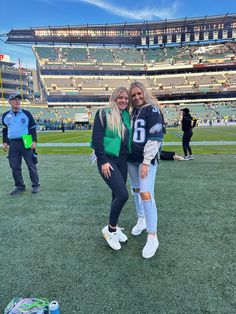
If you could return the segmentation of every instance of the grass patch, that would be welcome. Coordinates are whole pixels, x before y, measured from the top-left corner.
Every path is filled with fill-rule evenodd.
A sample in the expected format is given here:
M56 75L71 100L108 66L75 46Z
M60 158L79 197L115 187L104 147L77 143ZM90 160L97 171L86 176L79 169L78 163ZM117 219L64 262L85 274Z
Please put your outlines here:
M38 134L38 141L41 143L51 143L49 142L56 143L79 143L90 142L91 140L91 136L92 132L90 129L89 131L83 130L78 130L74 131L67 131L64 133L60 131L52 132L43 132Z
M200 145L194 146L190 144L192 151L194 155L197 154L236 154L236 145L208 145L210 146L202 145L203 146ZM183 155L183 150L181 146L180 145L176 146L163 145L163 150L172 151L176 152L176 154L181 155Z
M236 126L230 126L228 127L198 127L194 128L193 133L192 141L236 141ZM180 128L167 128L167 135L166 133L164 141L169 142L176 141L180 141L180 138L168 132L168 130L173 131L181 135L183 134L183 133Z
M38 147L37 150L39 154L78 154L87 155L91 154L92 150L90 147Z
M51 132L43 132L38 134L38 143L50 143L54 144L59 143L91 143L92 130L77 130L75 131L67 131L63 134L61 131ZM227 127L199 127L194 130L194 134L191 142L198 141L236 141L236 126L229 126ZM193 153L202 154L236 154L236 145L217 145L204 145L192 146L193 150ZM68 147L52 146L50 147L38 147L39 154L90 154L92 150L88 147ZM177 142L181 142L181 139L168 131L173 131L182 136L182 131L178 128L168 128L164 140L164 144L165 150L174 151L182 156L183 152L181 144L177 144ZM167 142L176 142L176 144L176 146L169 146L165 144ZM0 156L4 153L0 151Z
M91 313L180 313L234 313L236 304L235 263L235 181L236 161L233 155L198 155L194 161L180 162L160 162L156 183L156 191L159 209L159 233L160 247L156 256L150 260L145 260L140 256L147 236L131 237L130 231L135 222L134 204L131 196L120 217L120 223L129 237L128 243L123 245L120 252L112 251L101 237L101 229L107 222L111 197L110 192L101 179L96 168L89 163L87 156L69 155L40 155L39 171L42 189L36 196L30 193L30 184L25 166L23 167L27 190L24 194L13 197L9 195L13 185L9 167L6 159L0 158L1 176L5 179L0 192L1 202L0 233L1 238L0 247L1 252L0 259L1 270L0 275L1 288L0 313L14 296L35 296L58 300L61 306L61 312L66 314Z
M192 140L195 141L236 141L236 129L235 125L230 127L199 127L194 129L194 134ZM79 143L90 142L91 138L92 130L77 130L75 131L67 131L63 133L59 131L57 132L43 132L38 134L40 144L41 143L46 143L53 142L51 143L61 142L68 143L70 142L75 143ZM179 142L181 139L176 136L168 131L174 131L180 135L184 134L183 133L180 128L167 128L167 132L164 141L167 142Z

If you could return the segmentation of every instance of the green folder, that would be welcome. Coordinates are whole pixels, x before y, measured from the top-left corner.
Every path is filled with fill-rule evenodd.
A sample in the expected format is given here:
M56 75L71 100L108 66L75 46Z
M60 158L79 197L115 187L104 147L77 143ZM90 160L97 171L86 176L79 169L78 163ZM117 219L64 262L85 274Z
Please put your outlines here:
M29 135L25 134L26 135L22 135L23 142L24 144L24 146L27 150L27 148L31 148L32 142L33 142L32 137L32 136L30 133Z

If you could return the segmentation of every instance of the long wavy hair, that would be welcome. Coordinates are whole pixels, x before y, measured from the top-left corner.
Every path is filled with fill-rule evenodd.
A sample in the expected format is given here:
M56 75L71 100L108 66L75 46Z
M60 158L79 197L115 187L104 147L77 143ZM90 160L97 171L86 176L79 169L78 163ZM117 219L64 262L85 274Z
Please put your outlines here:
M120 137L124 139L125 128L124 124L122 122L121 113L120 115L120 110L117 105L116 101L119 96L122 92L126 92L128 97L130 98L128 89L124 87L117 87L112 93L110 97L108 105L106 108L111 108L109 109L111 110L106 113L106 117L107 125L110 130L114 132L117 132ZM103 110L102 108L99 112L100 119L103 124L102 114ZM129 111L130 107L130 100L129 100L126 110Z
M149 105L151 104L158 107L161 111L161 109L158 103L157 99L156 99L149 93L147 89L144 85L144 84L139 81L134 81L136 82L132 82L129 89L129 94L131 103L131 107L132 111L134 110L135 106L132 101L131 94L131 90L136 87L140 88L143 92L144 98L144 103L145 101L144 107L145 105Z

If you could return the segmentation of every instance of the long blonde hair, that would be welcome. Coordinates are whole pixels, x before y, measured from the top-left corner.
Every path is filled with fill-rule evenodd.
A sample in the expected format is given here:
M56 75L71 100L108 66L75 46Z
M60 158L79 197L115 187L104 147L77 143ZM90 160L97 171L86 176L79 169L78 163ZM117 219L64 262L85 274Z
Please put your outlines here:
M132 111L135 107L135 106L132 102L131 94L131 90L136 87L140 88L143 92L145 105L149 105L151 104L158 107L161 111L161 109L158 103L158 100L153 97L148 91L144 84L139 81L134 81L136 82L132 82L129 89L129 93L131 104Z
M107 125L110 130L114 132L117 132L120 137L124 138L125 128L123 123L122 122L120 111L116 103L116 101L119 96L122 92L126 92L129 98L129 92L127 88L123 87L117 87L112 93L110 97L108 105L106 108L110 108L111 110L106 113L106 117ZM102 113L103 109L102 108L99 112L100 119L103 124ZM126 110L129 111L130 105L130 99L129 101Z

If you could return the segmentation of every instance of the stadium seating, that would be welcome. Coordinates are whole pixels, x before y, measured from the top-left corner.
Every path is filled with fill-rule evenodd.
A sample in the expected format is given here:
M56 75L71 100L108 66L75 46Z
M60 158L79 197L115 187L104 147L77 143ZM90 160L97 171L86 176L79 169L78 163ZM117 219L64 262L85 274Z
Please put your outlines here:
M76 62L80 61L83 62L87 60L87 53L86 48L83 48L75 49L71 47L69 48L62 48L62 58L66 60L68 61L66 62Z
M162 100L169 99L196 98L202 95L230 92L236 90L236 71L227 71L215 69L215 63L231 61L236 51L236 43L216 43L218 44L180 46L170 47L148 48L100 47L85 47L77 46L67 47L63 46L47 47L34 46L34 49L40 69L40 80L45 97L51 105L62 104L95 105L103 105L107 102L112 90L119 86L128 86L134 81L140 80L153 95ZM205 107L204 111L199 113L203 119L211 116L218 117L214 111L207 112ZM202 62L214 64L201 72ZM174 120L174 110L170 114Z
M34 50L37 52L39 59L47 59L51 61L56 60L57 60L58 56L57 50L55 48L49 47L36 47L38 48Z
M236 104L228 103L224 103L218 104L212 103L208 104L200 103L199 104L179 105L166 105L162 106L163 111L165 118L169 125L178 125L180 117L180 109L186 107L190 108L192 116L196 117L199 123L207 123L211 120L214 122L231 121L235 121L236 117Z
M205 62L230 61L234 58L236 49L234 43L224 43L222 44L201 45L193 46L167 47L156 49L116 48L108 48L98 47L94 48L88 47L87 48L81 47L42 47L36 46L34 49L39 59L49 62L62 61L75 63L79 62L88 63L98 63L102 64L111 63L138 64L160 63L167 62L171 64L186 62L203 60Z
M88 50L88 54L91 60L103 63L112 63L113 61L113 54L111 49L92 48L91 48L89 49Z
M225 75L222 73L214 72L196 74L192 73L184 74L179 74L152 76L96 76L80 76L76 75L72 76L68 76L42 75L41 80L47 93L56 93L60 94L64 92L81 94L96 94L97 91L110 91L119 86L127 86L132 82L138 80L142 82L148 89L152 89L157 95L159 94L185 92L203 92L211 90L217 90L221 91L225 89L225 83L230 84L226 86L228 89L235 85L236 85L236 74Z

